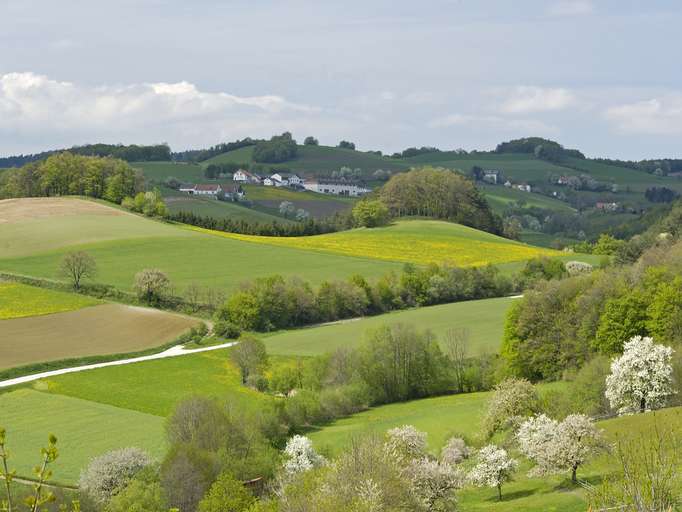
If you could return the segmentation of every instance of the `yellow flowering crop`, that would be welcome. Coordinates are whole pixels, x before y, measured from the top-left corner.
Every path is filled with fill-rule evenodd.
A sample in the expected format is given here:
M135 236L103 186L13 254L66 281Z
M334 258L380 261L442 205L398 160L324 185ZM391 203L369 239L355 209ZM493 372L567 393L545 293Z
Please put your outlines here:
M100 303L100 301L89 297L47 289L39 288L17 283L0 283L0 320L33 316L69 311Z

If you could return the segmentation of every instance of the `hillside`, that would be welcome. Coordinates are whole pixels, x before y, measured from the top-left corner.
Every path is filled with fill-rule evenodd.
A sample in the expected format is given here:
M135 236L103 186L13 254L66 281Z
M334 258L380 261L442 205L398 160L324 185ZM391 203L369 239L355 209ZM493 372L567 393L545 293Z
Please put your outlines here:
M377 169L395 171L406 170L411 166L400 160L381 156L370 153L326 146L299 145L297 155L294 159L277 164L257 164L267 167L287 168L294 172L298 172L306 174L323 175L331 174L332 171L337 171L342 167L361 168L367 176ZM204 165L215 163L253 163L252 159L253 147L249 146L221 154L203 162Z
M444 263L460 266L475 266L520 261L542 255L551 256L559 256L559 252L530 246L458 224L429 220L400 220L387 227L375 228L361 228L348 231L308 237L266 237L225 233L219 235L227 238L259 244L281 247L289 247L342 255L417 264Z
M463 266L494 264L519 264L524 260L540 255L566 257L555 251L530 246L452 223L436 221L402 221L385 228L355 230L311 237L276 238L247 236L173 225L148 219L90 201L63 198L59 199L29 199L0 201L0 218L13 219L0 225L0 270L47 278L58 278L59 262L66 252L84 249L94 257L98 266L97 282L129 290L135 274L144 268L158 268L167 272L173 284L181 290L191 283L231 290L244 280L275 274L301 277L315 283L328 279L342 279L356 273L371 279L400 268L404 262L419 264L447 262Z

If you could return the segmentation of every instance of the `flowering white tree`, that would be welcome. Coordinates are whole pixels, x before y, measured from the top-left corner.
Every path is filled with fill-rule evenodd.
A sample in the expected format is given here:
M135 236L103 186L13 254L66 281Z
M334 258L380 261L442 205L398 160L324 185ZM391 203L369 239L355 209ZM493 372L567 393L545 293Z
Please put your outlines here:
M507 452L503 449L491 444L486 446L479 451L477 458L477 463L470 472L469 478L474 485L481 486L495 487L498 491L498 500L502 498L502 484L511 480L513 474L519 463L514 459L510 458Z
M325 459L314 450L311 440L304 436L296 435L289 439L283 453L287 459L284 464L284 468L287 474L291 475L307 471L325 463Z
M138 448L130 447L108 452L91 460L86 469L81 472L79 483L79 489L99 504L104 504L113 496L123 489L138 472L153 462L149 454Z
M385 444L387 451L398 459L403 461L422 457L425 453L427 444L426 437L426 433L420 431L410 425L403 426L394 428L387 431Z
M530 471L530 475L545 475L570 470L572 481L577 482L577 468L601 448L602 436L601 432L590 418L582 414L569 415L562 422L558 422L542 414L527 420L520 427L517 433L517 438L521 452L536 463L535 467Z
M671 363L673 348L654 343L651 337L635 336L625 343L623 355L613 360L611 366L611 373L606 379L606 387L605 396L609 401L612 408L617 409L619 414L627 414L655 409L663 406L667 397L673 393L673 371Z
M463 439L455 437L451 437L441 451L441 462L450 465L457 465L470 456L470 450Z
M464 479L462 473L456 468L448 464L442 463L427 457L422 457L411 462L405 471L412 484L414 494L425 511L447 511L454 510L456 506L455 490L461 487Z

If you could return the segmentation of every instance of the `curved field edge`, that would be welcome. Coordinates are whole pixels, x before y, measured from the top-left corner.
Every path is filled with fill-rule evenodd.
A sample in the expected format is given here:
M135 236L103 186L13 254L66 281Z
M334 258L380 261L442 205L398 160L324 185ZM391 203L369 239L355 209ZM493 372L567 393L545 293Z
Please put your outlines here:
M82 310L37 317L31 317L0 321L0 329L7 337L7 341L0 344L1 366L0 379L4 380L24 375L66 367L118 359L135 355L147 355L165 347L175 345L182 334L201 321L181 315L117 304L103 304ZM77 324L80 329L72 331Z
M87 296L47 289L35 287L20 283L0 281L0 320L5 320L46 315L77 310L103 303L98 300Z
M361 228L348 231L305 237L270 237L221 232L190 226L187 229L239 241L282 247L293 248L324 253L414 264L447 263L463 266L478 266L527 260L539 256L558 256L562 254L558 251L530 246L460 225L440 221L404 220L387 227L379 228Z

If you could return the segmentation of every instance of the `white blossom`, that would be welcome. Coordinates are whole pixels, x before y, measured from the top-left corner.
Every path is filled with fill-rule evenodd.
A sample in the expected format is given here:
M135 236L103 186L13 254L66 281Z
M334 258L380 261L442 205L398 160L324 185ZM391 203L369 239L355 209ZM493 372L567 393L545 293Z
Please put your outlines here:
M488 436L505 427L518 425L526 416L530 416L537 409L537 394L532 383L524 379L508 378L496 385L493 393L488 402L484 423Z
M148 453L138 448L130 447L108 452L91 460L85 470L81 472L79 483L79 490L86 494L99 504L103 504L120 491L141 470L152 463L152 459Z
M385 445L388 452L399 460L405 460L419 458L425 454L427 444L426 437L426 433L420 431L410 425L403 426L394 428L387 431L387 437Z
M485 486L497 488L499 497L501 498L501 488L502 484L510 480L519 463L516 460L509 457L508 453L503 449L491 444L486 446L479 451L477 458L477 463L470 472L469 477L470 481L475 485L483 487Z
M527 420L520 427L517 433L520 451L536 464L529 474L533 476L550 474L568 470L572 471L572 478L575 482L577 468L601 447L602 434L590 418L582 414L569 415L562 422L558 422L542 414Z
M442 464L435 460L425 457L411 461L405 471L406 475L412 483L414 494L425 510L433 511L440 510L453 510L456 503L455 490L461 487L464 479L462 473L456 468L448 464Z
M463 439L455 437L451 437L441 451L441 461L446 464L457 465L470 456L470 450Z
M325 463L325 459L314 450L311 440L304 436L296 435L289 439L283 453L287 459L284 464L285 471L289 474L295 474L307 471Z
M613 360L611 366L611 373L606 379L606 388L605 395L610 403L612 408L617 409L619 414L627 414L639 411L642 412L662 407L667 397L673 393L673 371L671 363L673 348L654 343L651 337L635 336L625 343L623 355Z
M574 276L582 274L586 274L592 272L593 268L591 264L585 262L577 261L570 261L565 263L565 267L567 271L570 276Z

